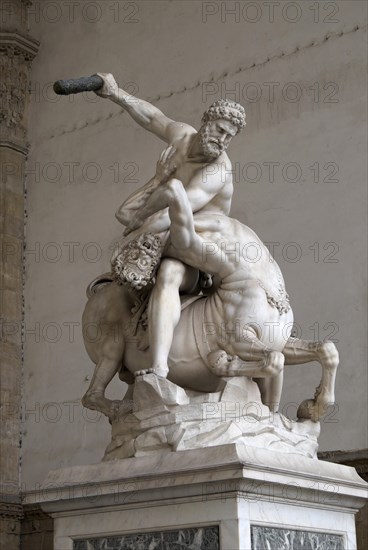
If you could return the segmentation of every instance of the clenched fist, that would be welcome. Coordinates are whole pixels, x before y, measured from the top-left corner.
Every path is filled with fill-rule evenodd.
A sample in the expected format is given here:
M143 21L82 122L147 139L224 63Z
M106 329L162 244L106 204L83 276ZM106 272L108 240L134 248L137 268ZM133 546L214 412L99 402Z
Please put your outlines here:
M95 92L98 96L105 98L111 97L117 94L118 89L118 85L114 78L112 74L108 73L97 73L98 75L99 76L103 79L104 83L103 87L101 88Z

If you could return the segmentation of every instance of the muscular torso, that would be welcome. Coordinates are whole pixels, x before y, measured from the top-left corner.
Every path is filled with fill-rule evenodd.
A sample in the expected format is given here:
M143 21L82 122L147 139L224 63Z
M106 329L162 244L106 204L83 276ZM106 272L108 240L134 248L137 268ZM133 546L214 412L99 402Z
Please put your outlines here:
M226 170L230 171L231 166L230 161L226 153L222 153L218 158L209 162L202 162L190 157L189 153L192 143L194 137L197 133L195 129L183 123L182 128L175 132L174 136L169 144L175 147L176 151L171 160L177 167L174 177L181 180L188 193L188 197L190 202L190 189L194 190L199 187L205 187L208 177L215 175L219 182L223 183L215 194L210 195L207 201L203 201L199 208L191 202L192 210L195 214L197 211L218 214L228 215L230 211L233 192L233 185L231 179L226 177ZM170 226L170 221L168 213L168 208L165 207L147 218L140 228L131 232L121 241L119 246L130 241L132 239L145 232L151 232L157 234L163 238Z
M194 176L202 170L202 175L201 179L205 182L207 177L211 174L218 172L218 177L224 184L220 191L201 208L201 211L213 212L228 215L230 211L233 191L233 187L232 183L225 183L225 178L226 173L225 162L230 162L225 152L217 159L210 162L199 162L190 158L189 153L193 138L197 132L194 129L188 130L183 134L179 132L170 145L175 146L176 152L171 161L178 166L174 176L182 182L185 188L189 187Z

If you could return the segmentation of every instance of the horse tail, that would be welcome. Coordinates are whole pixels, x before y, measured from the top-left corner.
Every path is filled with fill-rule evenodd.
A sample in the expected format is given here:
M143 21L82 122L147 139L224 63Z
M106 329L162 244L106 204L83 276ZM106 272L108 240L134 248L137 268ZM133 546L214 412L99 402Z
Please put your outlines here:
M111 272L110 272L103 274L94 279L88 286L86 290L87 298L89 299L95 294L102 288L108 284L112 283L114 280Z

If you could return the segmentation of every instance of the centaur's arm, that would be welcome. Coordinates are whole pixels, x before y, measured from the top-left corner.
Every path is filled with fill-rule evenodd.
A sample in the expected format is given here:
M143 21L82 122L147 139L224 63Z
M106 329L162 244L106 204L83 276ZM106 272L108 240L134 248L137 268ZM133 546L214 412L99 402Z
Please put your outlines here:
M213 163L204 166L195 173L185 188L185 193L189 203L192 212L198 212L203 208L217 195L222 192L225 186L232 191L232 186L231 166L230 162L224 154L224 158L217 164ZM157 185L149 190L145 197L141 197L141 205L129 225L129 230L138 229L144 222L149 217L155 213L169 206L170 192L167 185ZM169 170L171 176L175 171L175 166L171 166L171 159L176 150L172 147L168 147L162 154L157 164L156 178L159 170ZM222 166L227 167L224 178ZM216 170L208 170L209 166ZM168 177L167 179L162 182L168 181Z
M175 148L171 146L167 148L161 153L160 158L157 164L156 173L154 177L144 186L135 192L126 199L118 209L115 215L119 222L127 226L126 234L133 230L135 225L138 227L142 224L136 222L139 220L143 223L144 220L148 218L151 213L146 213L145 208L151 196L160 185L167 182L176 169L176 165L171 163L171 159L175 153ZM163 207L160 205L160 208L156 208L155 212Z
M221 275L228 267L228 261L226 256L216 243L206 241L199 236L195 230L192 208L184 186L180 180L173 178L167 184L169 199L169 216L171 221L170 232L170 238L173 249L177 251L179 256L183 256L183 260L190 265L202 271ZM211 253L205 253L211 243Z

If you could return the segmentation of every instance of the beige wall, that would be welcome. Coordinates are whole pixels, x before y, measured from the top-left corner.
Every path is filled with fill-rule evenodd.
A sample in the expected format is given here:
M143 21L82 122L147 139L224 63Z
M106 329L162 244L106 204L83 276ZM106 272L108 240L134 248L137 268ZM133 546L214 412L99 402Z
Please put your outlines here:
M364 2L320 2L319 14L311 9L315 2L282 2L274 7L274 19L270 22L270 6L262 0L244 10L245 2L112 2L99 2L80 2L72 14L70 3L41 2L35 1L30 17L32 33L42 44L34 66L27 185L27 201L25 319L26 334L24 353L24 409L30 412L25 421L22 474L25 491L44 478L49 469L99 461L110 438L108 421L82 409L78 401L88 386L93 367L84 350L80 324L87 284L97 275L109 269L110 245L122 229L113 216L117 206L152 174L155 161L164 144L135 125L115 104L88 96L56 98L48 85L57 79L92 74L97 71L113 72L121 86L152 102L171 117L198 126L203 109L222 95L242 102L247 110L247 129L231 145L230 155L236 170L232 215L251 226L264 241L275 243L274 254L283 271L298 325L304 338L327 338L333 330L342 359L337 384L337 408L322 425L321 450L365 448L367 407L365 287L366 219L364 154L366 147L364 58L366 30L366 6ZM288 367L283 398L284 405L312 397L320 375L318 365ZM120 396L124 386L115 383L110 395ZM269 177L269 163L276 163L274 183ZM225 11L230 5L241 11L233 15ZM118 165L120 182L115 180ZM288 413L296 413L292 404Z

